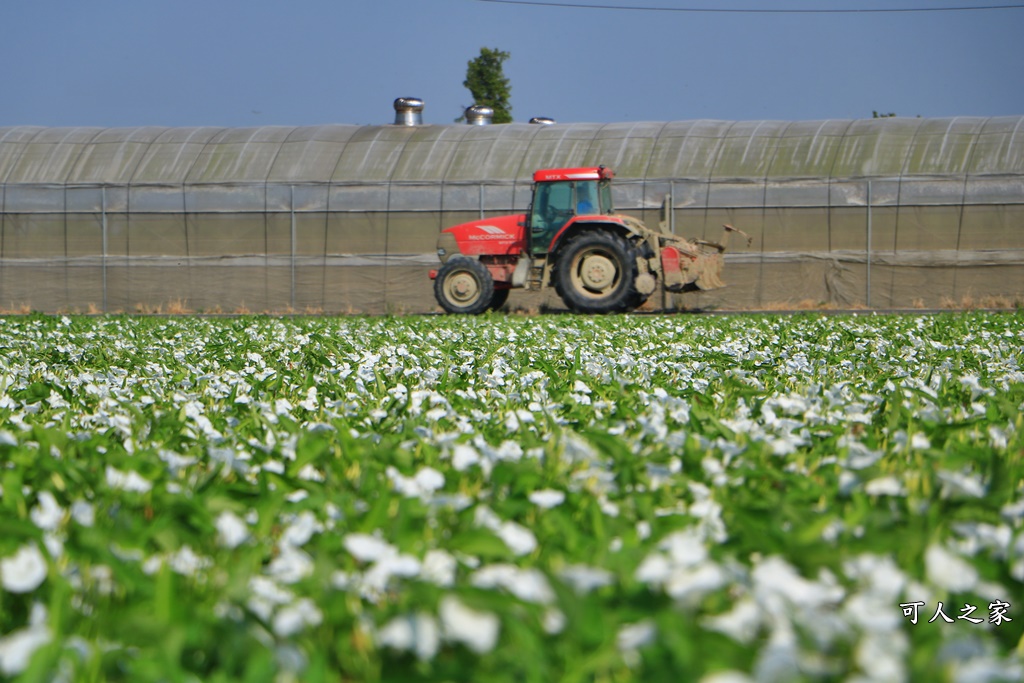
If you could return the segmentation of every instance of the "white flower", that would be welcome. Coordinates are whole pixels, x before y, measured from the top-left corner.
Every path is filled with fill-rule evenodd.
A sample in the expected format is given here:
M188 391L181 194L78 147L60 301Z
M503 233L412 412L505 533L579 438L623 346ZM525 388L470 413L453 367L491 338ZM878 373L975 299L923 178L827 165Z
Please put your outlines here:
M302 501L308 498L309 493L304 489L296 489L286 495L285 498L288 502L297 503Z
M537 545L536 537L529 529L515 522L507 521L502 523L496 531L496 533L505 543L513 553L518 556L529 554L536 549Z
M281 608L273 618L272 626L274 633L280 637L288 637L296 634L308 626L317 626L321 624L323 616L320 610L313 601L308 598L301 598L293 604Z
M927 579L937 587L954 592L964 592L973 589L978 581L978 574L976 569L964 559L939 545L933 544L927 550L925 554L925 566Z
M13 556L0 559L0 582L7 591L14 593L29 593L39 587L47 577L48 571L46 560L36 545L30 544L21 547Z
M544 612L542 623L542 627L546 633L554 635L562 632L566 625L567 621L563 612L555 608L549 608Z
M444 487L445 481L443 474L433 468L425 467L419 470L414 477L415 482L419 488L424 494L429 495Z
M414 577L420 574L422 565L418 559L410 555L404 554L398 554L379 558L364 575L363 584L371 594L379 594L386 590L392 576L407 577Z
M638 567L635 573L636 580L645 583L657 585L663 584L669 577L672 571L672 566L667 557L660 553L651 553L644 559Z
M845 574L852 579L856 579L867 588L872 596L880 601L891 603L898 602L899 597L907 582L907 578L899 568L891 557L863 553L852 559L844 562L843 567Z
M395 617L377 632L377 640L380 645L401 651L413 651L419 660L430 660L435 656L439 648L440 634L437 622L435 618L425 613L420 612L413 615Z
M56 561L63 557L64 551L64 535L57 532L48 532L43 533L43 543L50 557Z
M496 644L500 629L500 621L494 614L487 612L480 612L467 607L455 597L449 595L442 599L439 608L439 615L445 639L450 641L461 642L474 652L481 654L491 651Z
M458 471L464 471L474 464L478 464L481 460L479 453L472 446L465 444L460 444L454 447L452 455L452 465Z
M296 517L283 532L280 541L281 544L296 547L302 546L309 541L313 534L322 531L323 527L311 511L305 510Z
M910 443L910 448L916 450L925 450L931 447L931 443L927 436L920 432L916 432L911 438Z
M987 431L993 448L998 449L1004 449L1007 447L1008 437L1006 431L995 425L989 425Z
M218 532L218 540L221 545L229 549L233 549L245 541L250 536L248 525L239 517L234 512L226 511L220 514L215 522L215 526Z
M92 527L95 521L95 513L94 506L89 502L82 500L77 500L71 504L71 514L73 519L82 526L87 527Z
M846 466L850 469L864 469L874 464L883 457L884 452L880 450L876 451L870 449L862 443L858 441L852 440L846 443L849 451Z
M792 433L784 433L776 438L769 438L768 441L771 446L773 454L777 456L785 456L793 453L801 446L806 445L806 440L800 436Z
M809 580L801 576L794 567L783 558L772 556L759 563L752 572L755 594L759 600L775 609L781 608L778 598L794 606L804 608L820 608L838 603L844 595L843 589L834 583Z
M287 589L283 588L270 578L262 576L255 576L250 579L249 584L250 595L247 605L255 614L265 621L269 621L275 607L290 603L295 596Z
M319 408L318 401L317 390L316 386L309 387L309 389L305 400L299 403L300 407L308 411L315 411Z
M150 491L152 487L152 483L142 477L136 471L130 471L126 473L118 470L108 465L105 471L107 485L112 488L131 492L144 493Z
M35 525L41 529L51 531L55 530L59 526L64 514L64 509L59 505L51 492L45 490L37 493L38 505L31 510L30 517Z
M906 680L906 663L909 644L907 636L904 632L890 630L883 634L867 631L858 644L854 654L856 662L871 681L895 681ZM963 678L954 675L952 679L964 681ZM998 680L998 676L994 678L982 680Z
M981 386L978 376L974 375L964 375L959 380L962 386L970 390L972 400L983 394L993 394L993 390Z
M33 603L28 627L14 631L0 638L0 674L7 676L16 676L27 668L30 660L35 651L49 643L51 639L51 634L47 624L47 609L40 603Z
M502 521L500 517L492 510L487 506L482 504L475 507L474 512L474 525L481 526L496 531L501 525Z
M539 507L546 509L552 508L562 504L565 499L565 492L551 489L545 489L531 492L528 496L530 501Z
M197 555L189 546L185 545L168 558L168 564L174 571L182 575L189 576L194 576L200 571L209 568L213 564L211 559Z
M445 550L429 550L424 557L421 570L421 578L442 587L450 587L454 584L457 567L457 560Z
M717 589L726 583L726 575L716 563L708 561L693 568L679 568L674 571L665 582L665 590L667 594L679 601L694 595L700 596Z
M385 541L374 536L361 533L354 533L346 536L343 543L346 549L353 557L362 562L373 562L385 557L397 554L397 549Z
M269 460L261 465L262 471L277 474L283 474L285 471L285 466L280 460ZM228 449L223 449L228 451L227 457L233 458L233 452Z
M293 584L307 577L312 574L314 567L312 559L308 554L294 546L282 543L279 548L280 552L268 565L267 570L270 575L287 584Z
M900 496L904 495L904 491L903 486L899 479L893 476L884 476L872 480L866 483L864 487L865 492L870 495L881 495Z
M623 652L637 649L654 642L657 634L657 628L653 621L645 620L634 624L629 624L622 627L617 634L616 639L616 643L619 650Z
M941 494L941 498L958 497L981 498L985 496L986 488L980 476L958 472L941 470L937 472L937 476L943 483Z
M585 565L570 565L559 571L559 577L572 586L577 593L584 594L599 588L610 585L614 582L614 576L610 571Z
M443 488L445 481L443 474L433 468L427 467L422 468L411 478L403 476L394 466L387 466L386 474L391 482L394 490L402 495L407 497L430 498L436 490Z
M733 670L724 670L715 672L707 675L700 679L699 683L752 683L754 680L744 673Z
M741 644L747 644L756 636L761 622L760 610L754 600L749 597L743 597L735 603L730 611L717 615L707 617L702 622L707 628L724 634Z
M689 528L671 533L659 542L659 548L667 552L675 565L684 567L697 565L703 562L707 557L708 552L701 534L699 530L694 528ZM690 513L694 514L692 508Z
M471 578L471 584L476 587L489 589L503 588L513 595L524 601L542 604L547 604L554 601L555 596L544 574L536 568L523 569L510 564L500 563L487 566L477 571Z

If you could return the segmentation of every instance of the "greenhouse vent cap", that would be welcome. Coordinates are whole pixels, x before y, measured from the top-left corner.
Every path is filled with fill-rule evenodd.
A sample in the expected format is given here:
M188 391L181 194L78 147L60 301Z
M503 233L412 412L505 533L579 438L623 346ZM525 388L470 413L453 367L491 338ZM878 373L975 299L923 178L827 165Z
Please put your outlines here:
M413 97L401 97L394 100L395 118L395 125L414 126L423 124L422 113L425 104L422 99Z
M465 117L468 124L482 126L491 125L494 114L494 109L488 106L475 104L469 107L465 111Z

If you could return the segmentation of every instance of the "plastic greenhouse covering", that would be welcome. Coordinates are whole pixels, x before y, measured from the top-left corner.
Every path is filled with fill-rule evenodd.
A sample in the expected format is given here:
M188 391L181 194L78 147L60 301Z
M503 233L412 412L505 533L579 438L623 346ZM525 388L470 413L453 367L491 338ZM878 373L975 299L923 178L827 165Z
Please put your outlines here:
M684 298L690 305L742 308L806 300L877 307L927 305L989 296L1018 297L1024 292L1024 117L799 121L689 121L599 124L413 125L226 128L0 128L0 308L8 310L79 311L134 311L178 307L195 311L421 312L437 310L427 272L438 265L434 247L439 230L471 219L527 210L535 169L603 164L616 170L615 207L655 225L665 196L673 200L672 230L689 237L717 238L724 222L742 228L754 241L729 251L723 276L729 287ZM556 304L557 299L514 294L512 301Z

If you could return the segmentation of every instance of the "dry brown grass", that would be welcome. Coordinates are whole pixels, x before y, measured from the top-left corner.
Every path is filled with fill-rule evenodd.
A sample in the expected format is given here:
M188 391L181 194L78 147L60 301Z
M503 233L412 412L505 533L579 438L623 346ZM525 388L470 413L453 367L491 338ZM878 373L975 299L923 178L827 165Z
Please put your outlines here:
M716 307L708 309L734 312L751 311L779 312L792 311L852 311L918 309L938 308L951 311L1024 309L1024 293L1013 295L995 294L977 295L969 293L956 298L944 295L937 302L920 297L911 298L909 305L883 307L869 307L863 303L843 304L810 298L769 301L756 306ZM350 304L343 310L326 311L322 307L306 306L300 309L292 306L254 310L243 302L226 312L220 305L197 311L190 306L187 299L179 298L156 304L141 302L134 306L134 313L148 315L184 316L195 314L248 316L255 315L292 316L322 316L327 315L350 316L368 315L366 311L357 310ZM511 301L502 309L507 315L531 316L566 312L560 302L556 304L533 297L519 302ZM672 308L662 308L662 299L656 293L637 309L638 313L665 311L701 311L702 307L685 298L674 298ZM84 306L67 309L49 310L54 314L114 315L124 313L124 309L116 308L103 310L93 301ZM38 311L27 303L10 302L6 307L0 306L0 315L28 315ZM396 304L384 311L384 315L399 316L422 313L427 311L412 310L406 305ZM439 307L429 312L440 312Z
M1009 296L1003 295L983 295L976 297L970 294L966 294L961 297L959 301L947 296L940 297L940 307L945 309L956 310L1003 309L1024 308L1024 295Z
M168 303L166 312L170 315L182 315L189 314L193 312L187 305L187 301L179 298L180 299L173 300Z
M849 305L841 305L837 303L806 298L798 301L788 300L767 302L756 308L757 310L774 311L799 310L845 310L851 308L859 307L859 304Z
M195 313L187 304L187 300L179 298L163 303L158 303L154 304L143 302L136 303L135 308L135 313L146 315L189 315Z

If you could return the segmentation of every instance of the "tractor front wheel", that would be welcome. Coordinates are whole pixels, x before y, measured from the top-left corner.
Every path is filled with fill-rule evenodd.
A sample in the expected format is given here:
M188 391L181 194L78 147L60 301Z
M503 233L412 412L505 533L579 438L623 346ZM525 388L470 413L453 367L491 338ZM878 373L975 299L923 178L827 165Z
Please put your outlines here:
M495 295L493 278L485 266L478 261L463 257L454 257L442 266L435 280L434 287L436 300L447 313L478 315L491 308Z
M625 239L613 233L601 230L582 233L574 237L557 256L556 269L556 291L569 308L578 312L600 314L627 311L643 301L643 297L636 291L635 282L637 274L636 249Z

